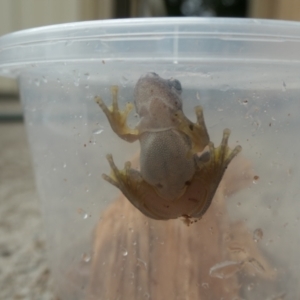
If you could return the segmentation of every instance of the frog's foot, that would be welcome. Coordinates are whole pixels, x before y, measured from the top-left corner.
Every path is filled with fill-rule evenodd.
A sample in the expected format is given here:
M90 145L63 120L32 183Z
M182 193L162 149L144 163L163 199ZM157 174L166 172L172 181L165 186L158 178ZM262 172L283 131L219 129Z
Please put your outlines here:
M228 129L224 129L223 133L223 137L220 145L218 148L214 148L214 147L213 143L209 143L210 162L215 168L219 170L223 170L221 177L231 161L242 149L241 145L236 146L232 151L228 146L228 141L230 134L230 130Z
M192 215L194 217L201 217L206 211L209 207L211 203L215 193L224 174L229 164L236 155L242 150L242 146L236 146L232 151L228 146L228 141L230 134L230 130L226 128L223 132L223 137L221 143L219 147L215 148L212 142L209 143L209 160L206 156L203 160L201 156L200 156L197 162L198 169L195 174L202 186L206 188L206 195L202 202L201 208Z
M209 137L207 129L205 123L203 113L203 108L200 106L196 106L195 111L197 119L197 123L192 122L184 115L182 111L176 111L175 116L178 126L178 130L185 134L191 139L192 145L189 155L193 155L197 153L202 151L208 145L209 141Z
M122 191L126 189L127 173L131 166L131 164L130 162L126 162L123 170L119 170L116 166L113 160L113 158L111 154L108 154L106 157L108 161L111 168L111 171L110 176L106 175L107 174L102 174L103 179L110 183Z
M138 139L139 133L137 129L130 128L127 124L127 119L129 114L133 108L133 103L127 103L125 109L122 111L119 110L118 101L118 86L111 86L112 102L112 106L108 107L106 105L100 97L98 96L95 97L95 102L98 104L105 114L111 126L111 127L118 136L127 141L132 142Z
M155 194L154 189L146 183L143 179L141 175L138 171L131 168L131 162L126 162L123 170L119 170L114 163L112 155L107 155L107 159L111 168L111 172L109 176L105 174L102 175L103 179L110 183L119 189L130 202L139 210L145 215L153 219L165 219L152 212L143 201L146 197L153 197Z
M201 170L207 179L208 182L214 182L218 181L217 184L218 185L223 176L224 173L232 159L242 150L242 146L236 146L232 151L228 146L228 141L230 134L230 130L226 128L223 132L223 137L219 147L215 148L213 143L209 141L209 158L202 159L202 156L199 157L198 162L198 169ZM207 156L205 152L204 156L205 155Z

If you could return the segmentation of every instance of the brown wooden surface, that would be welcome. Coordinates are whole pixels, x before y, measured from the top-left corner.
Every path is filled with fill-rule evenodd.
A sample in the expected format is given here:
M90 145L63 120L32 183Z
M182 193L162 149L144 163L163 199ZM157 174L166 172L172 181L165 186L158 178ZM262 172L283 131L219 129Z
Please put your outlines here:
M231 223L227 214L225 198L249 185L253 179L253 172L248 161L239 156L232 163L227 171L210 208L201 220L188 226L182 220L158 221L152 220L144 216L136 209L121 195L107 210L102 216L95 231L93 257L87 299L128 299L132 300L145 299L184 299L194 300L239 299L241 286L240 279L248 276L271 282L276 275L257 247L252 234L247 230L246 225L242 222ZM229 262L227 261L240 263L223 269L215 276L210 275L211 268L219 263ZM222 276L222 271L225 278L217 278Z

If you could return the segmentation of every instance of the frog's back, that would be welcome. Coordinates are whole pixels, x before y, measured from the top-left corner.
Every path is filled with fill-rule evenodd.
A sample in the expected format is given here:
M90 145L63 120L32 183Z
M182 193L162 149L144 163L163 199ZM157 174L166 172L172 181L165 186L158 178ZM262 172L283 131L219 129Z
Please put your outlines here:
M141 148L140 165L141 163L141 174L145 181L154 186L159 195L165 199L170 200L174 200L181 196L184 191L186 186L193 176L195 171L195 165L193 157L188 158L187 154L190 149L190 144L187 137L175 130L172 129L158 132L144 132L140 138Z

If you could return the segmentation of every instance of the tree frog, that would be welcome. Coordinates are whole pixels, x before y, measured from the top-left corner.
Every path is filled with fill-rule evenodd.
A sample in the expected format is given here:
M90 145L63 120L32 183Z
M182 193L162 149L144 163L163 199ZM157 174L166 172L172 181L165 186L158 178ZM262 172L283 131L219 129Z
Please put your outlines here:
M123 169L119 170L115 164L112 155L106 155L111 169L110 175L102 174L104 179L119 189L132 204L145 215L152 219L163 220L175 219L180 217L191 218L201 218L209 207L219 184L227 167L231 161L241 150L241 146L237 146L232 150L228 147L229 129L223 130L223 137L219 147L215 148L209 137L204 119L202 106L195 106L195 112L197 119L196 123L189 120L184 114L182 108L182 89L180 81L173 78L165 80L155 73L147 73L137 81L134 91L134 104L128 102L124 110L120 110L118 104L118 86L111 86L112 100L112 106L108 107L98 95L95 100L106 116L112 129L119 137L128 142L140 141L140 171L131 168L131 162L126 162ZM140 120L134 128L128 127L127 118L134 105Z

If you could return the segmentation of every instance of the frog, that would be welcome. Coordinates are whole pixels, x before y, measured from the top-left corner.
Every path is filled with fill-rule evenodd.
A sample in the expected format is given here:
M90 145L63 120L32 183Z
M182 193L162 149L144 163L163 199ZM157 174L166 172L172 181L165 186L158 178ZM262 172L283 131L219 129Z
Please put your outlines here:
M132 167L130 161L125 162L124 169L118 169L110 153L106 157L111 170L110 175L102 174L103 179L120 190L133 206L146 216L156 220L168 220L180 218L200 220L210 206L216 191L228 166L232 160L243 148L239 145L232 150L228 145L228 140L231 132L228 128L224 129L221 142L217 148L211 142L205 122L202 106L198 105L194 109L196 117L196 122L191 121L183 112L182 87L180 81L174 78L165 79L153 72L149 72L139 78L134 88L133 103L128 101L123 111L119 107L118 99L119 89L117 85L111 86L112 105L108 107L100 96L95 96L95 101L106 116L112 130L123 140L131 143L136 141L140 142L140 163L139 170ZM134 127L128 125L128 117L134 107L139 119Z

